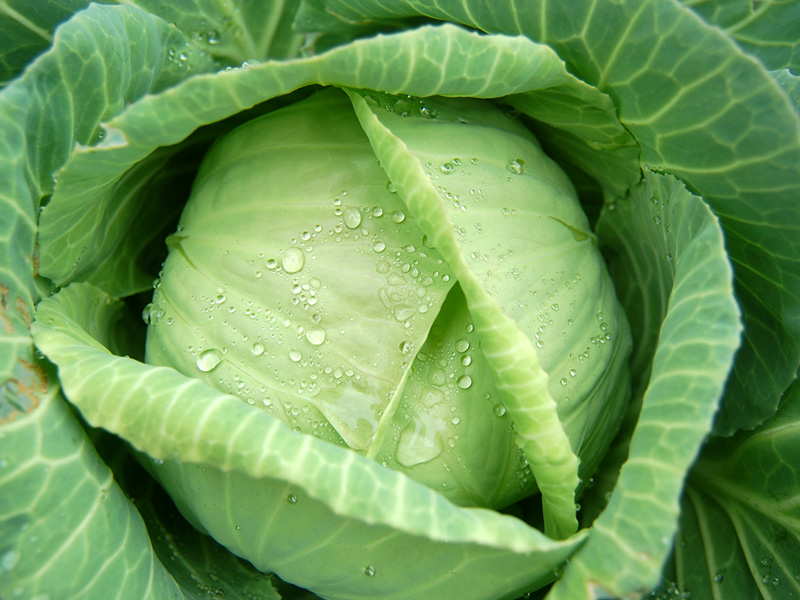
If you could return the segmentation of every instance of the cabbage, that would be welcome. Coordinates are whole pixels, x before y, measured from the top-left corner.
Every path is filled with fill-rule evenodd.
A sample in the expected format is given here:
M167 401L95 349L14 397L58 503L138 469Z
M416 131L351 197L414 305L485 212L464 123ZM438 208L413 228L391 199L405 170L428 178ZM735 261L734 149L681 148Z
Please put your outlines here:
M675 0L469 3L452 1L150 2L109 5L37 2L0 9L0 347L0 588L9 598L184 598L475 599L638 597L800 597L797 454L800 270L800 134L796 2L679 4Z

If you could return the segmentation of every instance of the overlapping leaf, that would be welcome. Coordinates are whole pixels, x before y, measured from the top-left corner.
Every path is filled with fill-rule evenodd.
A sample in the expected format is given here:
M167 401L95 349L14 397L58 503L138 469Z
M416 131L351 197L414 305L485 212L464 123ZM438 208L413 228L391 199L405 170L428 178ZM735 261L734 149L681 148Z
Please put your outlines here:
M458 508L433 491L352 452L295 432L263 412L167 368L154 367L113 355L103 346L114 340L111 315L120 308L101 291L86 284L75 284L39 304L34 331L38 345L57 363L65 391L90 423L118 434L155 460L160 480L184 508L189 508L207 531L236 554L244 555L261 570L272 570L329 598L425 598L456 592L463 598L511 597L548 580L584 537L579 535L557 543L517 519L487 510ZM492 574L479 580L457 574L474 570ZM420 553L438 562L437 568L419 564Z
M624 276L625 285L621 286L622 300L630 314L639 352L634 361L648 382L627 457L605 511L594 522L592 535L551 592L553 598L589 598L604 594L621 596L641 594L658 580L662 565L672 546L684 477L709 429L739 340L738 308L733 297L731 275L718 222L700 199L691 195L673 178L649 174L630 196L608 207L599 224L599 233L614 252L611 272ZM660 323L657 337L652 335L652 323Z

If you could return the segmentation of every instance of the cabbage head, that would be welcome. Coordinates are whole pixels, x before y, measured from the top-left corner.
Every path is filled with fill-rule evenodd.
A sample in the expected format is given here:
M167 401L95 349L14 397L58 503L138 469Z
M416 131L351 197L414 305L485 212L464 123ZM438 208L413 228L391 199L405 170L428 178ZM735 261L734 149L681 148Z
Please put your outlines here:
M427 485L458 504L501 508L535 492L538 466L572 483L562 494L573 503L579 454L584 474L592 472L619 427L627 397L627 359L630 343L626 320L591 231L570 181L520 122L486 101L409 98L328 89L246 123L219 141L205 158L175 234L166 239L170 252L148 311L147 363L172 367L263 410L298 431L356 451ZM526 429L517 435L511 426L517 410L533 414Z
M800 2L642 0L504 1L310 0L142 0L104 3L0 2L0 595L4 599L119 599L576 600L596 598L800 598L800 393L800 201Z

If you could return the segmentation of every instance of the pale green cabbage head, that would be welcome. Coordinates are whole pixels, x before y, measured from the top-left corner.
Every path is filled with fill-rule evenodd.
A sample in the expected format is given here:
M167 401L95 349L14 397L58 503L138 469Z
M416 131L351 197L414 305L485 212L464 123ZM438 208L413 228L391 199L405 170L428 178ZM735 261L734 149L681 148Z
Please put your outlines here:
M516 117L487 101L401 97L372 93L361 94L326 88L301 101L244 124L217 142L203 162L176 233L166 240L170 250L148 311L147 362L177 369L270 414L296 430L351 449L414 478L460 504L500 508L536 491L536 478L516 436L506 404L513 391L498 388L498 373L513 361L485 356L486 337L499 336L491 323L476 327L456 271L464 268L496 301L499 309L516 323L546 372L548 384L540 405L552 399L584 473L591 473L618 430L627 397L630 333L596 242L570 181ZM418 172L395 181L385 170L353 108L354 103L385 127L378 135L399 140L418 163ZM451 266L432 240L438 234L464 248L463 265ZM435 229L436 210L450 217L449 232ZM424 194L429 194L417 207L409 196Z

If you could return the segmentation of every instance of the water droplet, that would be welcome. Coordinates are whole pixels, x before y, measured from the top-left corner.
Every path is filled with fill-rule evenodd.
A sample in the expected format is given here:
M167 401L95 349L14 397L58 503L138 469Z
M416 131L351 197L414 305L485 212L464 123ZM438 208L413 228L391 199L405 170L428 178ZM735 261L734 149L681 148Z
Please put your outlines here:
M318 327L309 329L306 333L306 338L311 345L319 346L325 341L326 337L326 333L325 329Z
M470 356L469 355L465 355L461 357L461 364L464 366L468 366L471 364L472 360Z
M657 225L661 224L662 220L661 216L657 215L653 216L653 222Z
M372 208L372 215L375 217L382 217L384 213L383 209L380 206L376 206Z
M429 372L428 379L429 383L436 386L443 386L446 382L446 376L445 372L441 369L434 369Z
M455 346L457 351L461 353L465 352L469 349L470 345L468 341L465 339L461 339L456 342Z
M289 357L292 362L298 362L300 361L302 357L301 353L295 350L293 350L289 352Z
M457 382L458 387L462 389L468 389L472 384L472 380L470 376L464 375L459 378Z
M259 342L256 342L252 345L251 350L254 355L259 356L263 354L265 350L265 348L263 344Z
M434 109L424 106L422 106L419 111L421 116L425 118L432 119L436 119L439 115L438 111Z
M498 417L503 417L506 413L506 409L504 405L502 404L498 404L494 405L493 410L494 414Z
M375 242L372 246L373 251L377 253L380 253L384 251L386 247L385 243L378 241L379 242Z
M221 294L220 294L216 296L215 301L216 304L220 304L224 303L226 299L225 295Z
M221 361L221 356L218 350L211 348L213 349L206 349L199 354L195 364L199 370L203 372L209 372L219 365Z
M441 172L445 174L452 174L455 170L455 166L450 162L445 162L440 168Z
M507 170L513 174L518 175L524 172L525 163L524 159L518 158L510 161L506 166Z
M274 259L268 259L265 264L265 265L268 269L273 270L277 267L277 260L273 258Z
M303 268L305 260L305 256L302 249L295 247L291 247L285 251L281 260L281 265L284 271L291 274L298 272Z
M568 380L566 378L562 378L560 381L560 383L562 386L566 386L568 384Z
M368 566L364 568L364 574L369 577L373 577L375 575L376 571L374 566L370 565L368 565Z
M359 227L361 223L361 215L360 211L356 208L352 207L345 207L343 211L343 220L345 225L350 229L355 229Z
M153 307L153 303L149 303L142 309L142 319L144 323L149 325L151 322L151 311Z
M405 321L413 316L416 312L416 308L401 304L396 306L395 306L393 311L395 319L399 321Z
M11 570L18 564L20 557L20 553L15 550L8 550L0 559L0 573L6 572Z
M401 211L397 210L399 211L394 211L392 214L392 220L397 223L402 223L405 219L405 214Z
M575 369L571 369L569 372L570 376L575 377L577 374L577 370Z
M714 576L714 581L717 583L722 583L724 579L724 574L720 573L716 573Z
M289 494L286 499L288 504L296 504L297 502L297 496L294 494Z

